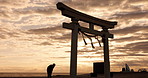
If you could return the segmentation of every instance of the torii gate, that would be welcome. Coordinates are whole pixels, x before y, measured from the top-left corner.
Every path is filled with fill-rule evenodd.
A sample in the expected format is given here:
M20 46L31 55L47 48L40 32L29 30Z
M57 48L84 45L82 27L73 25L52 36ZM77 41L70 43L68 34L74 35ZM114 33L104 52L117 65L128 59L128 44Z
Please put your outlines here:
M71 8L67 6L61 2L59 2L55 5L57 5L57 9L61 10L62 14L63 15L67 17L71 18L72 23L63 23L63 28L70 29L72 30L71 43L71 53L70 70L70 77L72 78L76 78L77 72L77 47L78 37L78 33L79 31L95 35L96 36L100 36L102 37L102 41L104 45L103 50L104 48L104 74L105 78L110 78L110 68L109 55L109 51L108 38L113 38L113 34L110 34L108 30L109 29L115 28L114 27L114 25L117 25L117 22L112 22L108 21L93 17L89 15L82 13ZM86 28L79 25L78 21L82 21L88 23L89 23L89 28ZM94 30L94 25L102 27L103 30L101 31Z

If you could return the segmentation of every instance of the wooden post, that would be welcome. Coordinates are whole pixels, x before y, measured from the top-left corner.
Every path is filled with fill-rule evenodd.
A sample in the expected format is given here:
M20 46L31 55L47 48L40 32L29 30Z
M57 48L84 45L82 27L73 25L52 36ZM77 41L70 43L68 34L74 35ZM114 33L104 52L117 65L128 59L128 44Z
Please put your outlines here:
M94 30L94 25L91 23L89 23L89 28L92 30Z
M110 78L110 66L109 55L109 51L108 38L108 29L103 29L104 33L103 41L104 45L104 74L105 78Z
M76 19L72 19L72 22L74 26L74 29L72 29L71 44L71 55L70 68L70 78L76 78L77 74L77 49L78 35L78 25L77 27L78 21Z

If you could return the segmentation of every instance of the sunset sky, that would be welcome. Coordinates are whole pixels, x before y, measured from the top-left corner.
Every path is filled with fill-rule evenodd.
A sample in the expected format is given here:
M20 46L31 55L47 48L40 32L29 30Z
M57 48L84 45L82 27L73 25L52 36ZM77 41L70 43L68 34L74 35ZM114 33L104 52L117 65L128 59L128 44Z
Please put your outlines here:
M114 34L114 39L109 39L111 71L120 71L126 62L130 67L136 71L141 68L146 68L148 71L148 0L0 0L0 72L46 72L46 67L50 64L55 63L56 65L55 70L54 68L54 73L69 73L70 59L71 35L71 30L66 29L62 28L62 23L65 22L69 23L71 19L61 15L61 11L56 8L56 2L62 2L70 7L82 12L98 18L110 21L117 21L119 25L116 25L114 29L109 29L110 33ZM99 47L97 40L93 39L94 47L96 48L92 49L89 38L85 38L89 45L85 45L82 39L82 35L79 35L78 50L78 73L88 73L92 72L93 62L103 62L103 47ZM102 28L96 27L95 29L100 31ZM87 24L81 23L82 26ZM98 38L101 40L101 37ZM103 46L102 42L101 43Z

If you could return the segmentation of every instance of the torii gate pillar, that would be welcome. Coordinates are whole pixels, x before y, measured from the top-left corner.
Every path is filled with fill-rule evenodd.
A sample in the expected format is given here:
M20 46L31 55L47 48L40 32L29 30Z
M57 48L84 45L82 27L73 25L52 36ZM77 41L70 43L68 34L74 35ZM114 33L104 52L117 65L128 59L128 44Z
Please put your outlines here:
M76 19L72 19L72 23L74 27L73 27L72 31L71 40L71 53L70 66L70 75L71 77L69 78L76 78L77 76L77 49L78 35L78 25L77 27L78 21Z
M102 41L104 45L103 49L104 47L104 74L105 78L110 78L110 66L109 55L109 51L108 38L108 29L103 29L104 35L104 37L102 37Z

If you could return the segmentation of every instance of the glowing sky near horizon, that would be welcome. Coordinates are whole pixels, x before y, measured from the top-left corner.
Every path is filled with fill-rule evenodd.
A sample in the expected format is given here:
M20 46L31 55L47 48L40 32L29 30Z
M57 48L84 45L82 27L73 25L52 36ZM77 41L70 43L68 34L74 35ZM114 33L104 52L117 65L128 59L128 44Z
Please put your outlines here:
M141 68L145 68L148 70L148 28L148 0L0 0L0 72L46 72L46 68L49 64L56 63L56 66L53 73L65 73L69 72L70 56L70 50L71 40L70 42L71 31L67 29L62 28L62 22L70 22L70 19L64 16L62 16L60 11L56 7L56 2L62 2L71 7L77 10L82 12L96 17L102 19L112 21L117 21L119 24L109 31L114 35L114 39L110 39L110 55L111 71L120 71L124 64L127 63L130 67L136 71ZM100 47L95 39L93 39L94 44L96 48L92 49L90 44L86 45L84 44L81 36L79 36L78 51L78 72L83 73L88 73L92 72L93 62L103 62L103 52L102 47ZM89 39L86 39L88 43L90 43ZM82 25L86 25L83 22Z

